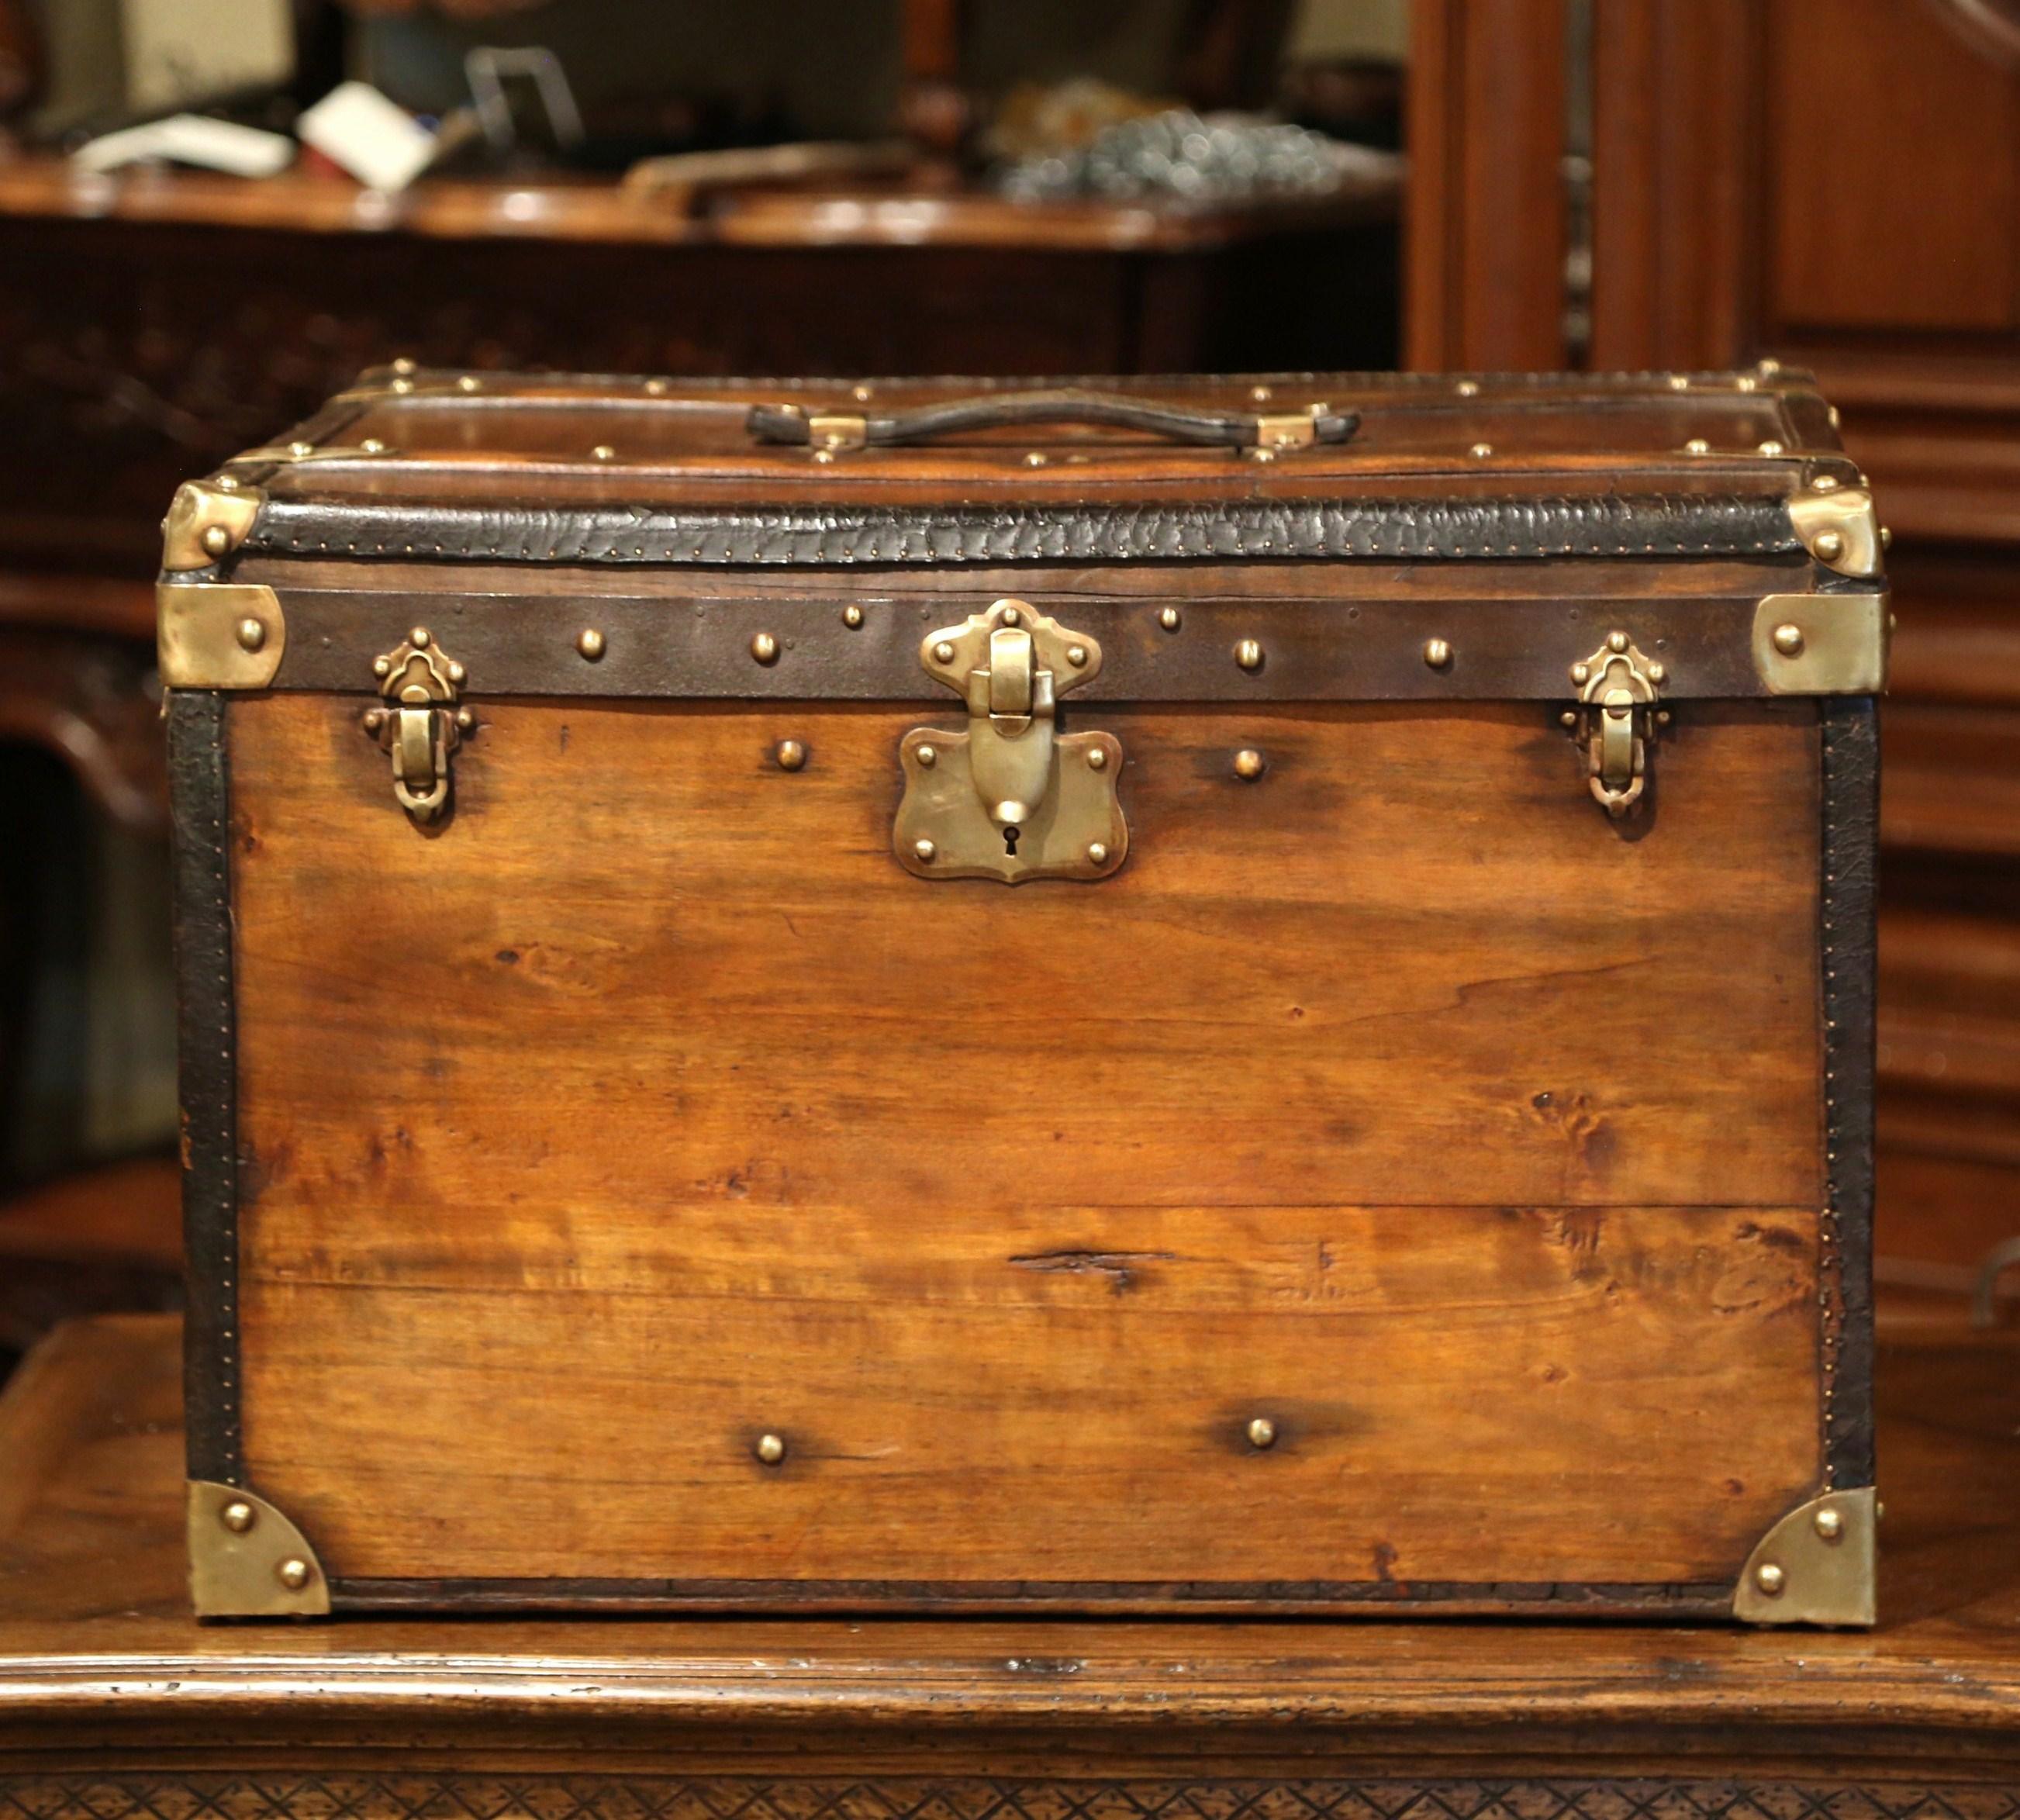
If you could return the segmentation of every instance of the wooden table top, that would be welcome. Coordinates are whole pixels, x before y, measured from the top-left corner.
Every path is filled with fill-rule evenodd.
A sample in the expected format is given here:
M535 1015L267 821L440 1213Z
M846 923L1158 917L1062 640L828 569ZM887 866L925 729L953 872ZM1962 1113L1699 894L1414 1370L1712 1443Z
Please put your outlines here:
M1533 1622L708 1620L365 1620L199 1627L183 1607L178 1331L172 1317L116 1317L73 1324L31 1356L0 1401L0 1769L71 1750L94 1764L134 1753L353 1748L508 1751L515 1763L579 1760L583 1751L706 1752L710 1762L790 1750L796 1764L925 1753L937 1765L1201 1763L1451 1771L1552 1764L1718 1776L1735 1766L1831 1764L1833 1775L1996 1777L2020 1813L2020 1335L1974 1338L1952 1324L1888 1323L1880 1356L1884 1622L1874 1633Z

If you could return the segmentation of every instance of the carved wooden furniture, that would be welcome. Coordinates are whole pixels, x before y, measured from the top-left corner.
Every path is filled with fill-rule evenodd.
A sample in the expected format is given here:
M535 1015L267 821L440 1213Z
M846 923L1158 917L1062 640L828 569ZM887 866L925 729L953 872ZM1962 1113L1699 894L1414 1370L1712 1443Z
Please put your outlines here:
M1590 365L1686 369L1771 356L1815 369L1898 539L1891 560L1899 627L1885 727L1879 1121L1882 1266L1961 1292L1977 1260L2020 1222L2020 8L1991 0L1423 0L1411 68L1413 180L1408 358L1421 368Z
M553 1820L2011 1820L2020 1806L2020 1452L2013 1435L2014 1339L1971 1340L1953 1327L1884 1332L1877 1369L1887 1490L1878 1630L1870 1633L1744 1633L1699 1626L796 1620L368 1620L325 1626L198 1626L187 1615L183 1577L180 1348L172 1320L134 1317L74 1326L45 1346L0 1404L0 1809L9 1820L323 1820L536 1815Z

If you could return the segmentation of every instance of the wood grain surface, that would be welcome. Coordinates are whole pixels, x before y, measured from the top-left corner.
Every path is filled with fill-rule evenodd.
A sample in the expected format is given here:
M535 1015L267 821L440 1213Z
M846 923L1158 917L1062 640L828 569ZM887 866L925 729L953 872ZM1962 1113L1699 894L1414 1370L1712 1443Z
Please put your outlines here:
M1816 1477L1818 1093L1815 723L1808 708L1705 710L1664 751L1657 812L1626 838L1589 801L1570 745L1541 713L1513 709L1102 712L1124 743L1131 860L1096 887L924 884L888 856L897 740L918 710L495 705L460 756L455 818L429 839L393 808L383 757L342 699L278 696L234 703L245 1458L251 1482L304 1525L336 1580L440 1576L779 1582L1292 1583L1722 1581ZM1253 743L1271 761L1257 783L1233 777L1231 753ZM768 758L788 733L812 755L796 775ZM751 1455L766 1431L788 1444L775 1469ZM1278 1424L1267 1451L1244 1438L1255 1415Z

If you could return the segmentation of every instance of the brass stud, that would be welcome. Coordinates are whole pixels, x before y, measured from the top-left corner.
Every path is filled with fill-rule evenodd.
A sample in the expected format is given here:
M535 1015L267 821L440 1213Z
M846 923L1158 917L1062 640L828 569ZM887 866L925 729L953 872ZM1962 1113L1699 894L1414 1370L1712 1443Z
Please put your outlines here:
M932 656L936 662L943 665L950 664L954 659L955 648L950 641L943 640L936 643L932 648Z
M1702 456L1711 453L1711 446L1709 441L1702 438L1694 438L1688 440L1684 445L1684 452L1695 456Z
M289 1590L298 1591L306 1587L312 1577L312 1571L306 1560L299 1557L290 1557L281 1561L276 1569L276 1575L281 1584Z
M1791 622L1777 626L1772 635L1772 642L1777 652L1786 657L1793 657L1800 654L1804 648L1804 637L1801 628Z
M1659 662L1651 662L1648 667L1648 677L1651 684L1660 685L1667 680L1666 666Z
M416 364L413 358L403 356L394 358L391 364L394 372L401 375L410 375L416 370Z
M1625 630L1615 630L1609 632L1607 640L1608 648L1616 654L1626 652L1629 647L1629 639Z
M1673 715L1669 710L1663 709L1657 711L1655 717L1658 726L1666 726L1672 723Z
M606 648L605 636L599 629L590 627L583 629L578 635L575 643L579 653L584 659L592 662L600 660Z
M1025 465L1032 468L1042 467L1048 464L1048 457L1044 453L1037 450L1026 452L1023 459Z
M455 717L455 723L460 731L467 732L474 730L477 723L474 713L467 708L458 709Z
M1771 1597L1779 1597L1786 1588L1786 1577L1784 1568L1773 1561L1761 1563L1755 1570L1754 1578L1756 1584L1762 1593Z
M607 444L600 444L594 446L591 452L593 458L598 462L607 463L615 460L616 452L613 446Z
M1021 624L1022 618L1021 610L1015 605L1005 605L1001 608L1000 617L1001 624L1007 627L1015 627Z
M864 617L863 611L860 605L852 603L844 608L842 616L845 625L850 629L859 629L863 623Z
M1273 462L1276 458L1275 452L1270 448L1261 446L1252 446L1244 449L1243 452L1246 459L1252 462L1265 464Z
M213 525L206 528L202 534L201 544L206 553L213 557L220 557L228 553L233 545L229 529L223 526Z
M1459 381L1455 387L1457 395L1462 398L1471 398L1477 396L1480 389L1477 381L1469 379Z
M1811 483L1813 490L1820 492L1826 492L1837 489L1841 483L1837 476L1827 473L1817 475Z
M836 459L834 450L823 446L812 451L812 459L816 463L822 465L831 465Z
M922 744L916 749L914 754L916 762L922 768L931 769L936 765L938 755L936 748L930 744Z
M921 838L914 842L914 849L916 858L921 863L930 863L936 859L937 850L936 845L931 839Z
M1844 1520L1841 1513L1835 1507L1826 1506L1817 1510L1813 1520L1815 1529L1819 1538L1828 1542L1835 1542L1841 1539L1844 1533Z
M779 740L775 747L774 758L779 768L788 772L796 772L803 768L807 760L807 750L802 742L787 737Z
M1277 1429L1273 1421L1267 1417L1259 1416L1249 1421L1246 1429L1246 1437L1252 1446L1259 1450L1266 1450L1273 1446L1277 1437Z
M409 630L409 642L417 648L426 648L431 642L431 634L425 627L416 627Z
M1763 441L1758 446L1758 452L1761 456L1771 458L1782 456L1785 452L1784 445L1778 440L1770 438Z
M1818 559L1827 563L1834 562L1842 557L1845 546L1843 533L1833 529L1826 529L1818 533L1814 540L1813 552Z
M391 657L381 655L375 659L372 665L374 674L382 679L390 675L391 669Z
M447 665L447 674L451 683L460 685L467 680L467 667L460 662L452 661Z
M1879 528L1878 538L1881 550L1885 550L1890 549L1894 537L1890 528L1884 525Z
M1578 724L1579 716L1575 711L1568 710L1562 712L1560 716L1560 724L1567 728L1575 728Z
M1426 665L1434 670L1442 670L1448 667L1452 660L1452 648L1448 641L1441 638L1432 638L1424 645L1422 653L1423 659Z
M386 445L382 439L376 438L369 438L365 439L360 445L363 452L370 455L378 455L385 452Z
M768 665L776 661L779 653L779 645L776 637L767 632L759 632L750 640L750 650L752 656L759 664Z
M1081 645L1070 645L1066 654L1069 663L1075 668L1084 667L1088 661L1090 654L1088 648Z
M1668 376L1668 385L1673 391L1680 392L1688 390L1691 383L1689 377L1686 374L1673 373Z
M215 483L218 490L228 492L238 491L241 483L234 475L227 473L219 474Z
M1273 396L1272 387L1259 384L1252 387L1250 395L1252 401L1260 404L1269 402Z
M465 374L460 376L456 383L458 390L465 394L474 394L480 390L481 382L474 375Z
M874 395L874 387L867 383L858 383L852 388L852 397L856 402L869 402Z
M1473 444L1469 452L1471 456L1477 460L1484 460L1491 456L1493 451L1491 445L1485 441Z
M1763 376L1771 376L1780 372L1782 364L1777 359L1771 357L1762 357L1757 363L1757 371Z
M224 1528L235 1534L243 1535L250 1531L256 1523L256 1513L253 1506L245 1501L235 1499L224 1505L220 1513L221 1521Z
M1234 648L1235 661L1243 670L1252 672L1259 669L1264 662L1264 652L1259 641L1252 638L1241 640Z
M1089 768L1097 772L1105 770L1109 761L1109 754L1106 747L1097 745L1089 749L1086 755L1086 761Z
M410 394L414 391L414 383L410 378L399 377L392 381L390 389L395 394L404 395Z
M661 376L647 380L644 390L649 397L665 397L670 390L669 382Z
M241 647L249 652L256 652L264 645L267 636L267 630L263 622L256 618L249 616L238 621L235 628L236 640Z
M1757 390L1757 380L1751 375L1738 376L1735 381L1735 390L1743 393L1751 393Z
M1159 623L1164 630L1170 632L1179 630L1182 623L1182 616L1179 608L1175 606L1168 605L1161 609L1159 615Z
M289 454L296 459L306 457L314 452L314 445L310 441L298 439L289 444Z
M1582 661L1573 663L1570 667L1569 674L1573 684L1582 686L1589 680L1590 667L1586 663Z
M1266 768L1266 761L1259 750L1252 748L1244 748L1236 753L1232 764L1235 775L1243 780L1252 781L1261 776Z
M362 717L361 723L363 728L368 734L376 735L384 725L387 717L383 710L375 708L366 711Z
M1841 413L1838 407L1833 405L1827 407L1827 420L1831 428L1834 430L1838 430L1841 425Z
M1105 844L1099 842L1090 843L1087 849L1087 858L1090 863L1097 866L1104 865L1109 858L1108 849Z

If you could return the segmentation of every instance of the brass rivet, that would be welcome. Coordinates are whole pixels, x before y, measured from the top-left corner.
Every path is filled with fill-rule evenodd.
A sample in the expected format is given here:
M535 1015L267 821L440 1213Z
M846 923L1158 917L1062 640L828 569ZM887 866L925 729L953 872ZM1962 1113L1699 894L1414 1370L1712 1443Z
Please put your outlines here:
M1005 627L1015 627L1021 624L1022 615L1020 609L1015 606L1006 605L1001 608L1000 616L1001 623Z
M1095 842L1089 845L1087 849L1087 857L1090 863L1098 866L1106 863L1108 858L1108 849L1103 843Z
M824 447L817 449L812 452L812 459L816 463L824 465L832 464L835 460L835 454L832 449Z
M1841 427L1841 414L1838 407L1833 405L1827 409L1827 420L1831 428L1835 430Z
M1841 483L1837 476L1827 473L1817 475L1811 482L1812 490L1820 492L1826 492L1837 489Z
M1263 650L1259 641L1253 639L1244 639L1239 641L1234 648L1235 661L1244 670L1254 671L1260 668L1264 660Z
M391 364L393 369L398 374L409 375L416 370L416 364L413 358L403 356L394 358Z
M605 636L598 628L584 628L576 639L576 646L582 658L592 662L598 660L604 654L606 646Z
M1570 677L1575 685L1582 685L1589 681L1590 674L1589 666L1586 663L1581 661L1573 663L1570 667Z
M1757 390L1757 380L1751 376L1742 375L1735 381L1735 389L1742 393L1751 393Z
M1109 761L1109 754L1106 747L1097 745L1089 749L1086 755L1086 762L1090 769L1098 772L1104 770Z
M1159 623L1162 628L1168 632L1178 630L1182 623L1180 611L1175 606L1168 605L1160 611Z
M1688 376L1681 373L1673 373L1668 376L1668 383L1671 390L1680 392L1689 389L1691 382Z
M452 661L447 665L447 673L450 681L453 684L460 685L467 681L467 673L466 667L459 662Z
M238 643L248 652L257 652L266 641L267 630L263 622L253 616L240 619L234 630Z
M401 377L396 379L391 383L391 390L394 394L402 395L411 394L414 389L414 383L410 378Z
M283 1586L291 1590L299 1591L307 1586L311 1577L311 1571L307 1562L301 1558L290 1557L280 1562L276 1570L277 1577Z
M1763 456L1775 457L1782 456L1785 452L1783 445L1778 440L1770 438L1763 441L1758 446L1758 452Z
M1814 554L1820 560L1828 563L1836 561L1842 557L1845 546L1843 534L1835 530L1824 530L1816 536L1813 547Z
M455 724L460 731L467 732L474 729L476 724L475 716L470 710L465 708L458 710L455 716Z
M1435 670L1441 670L1449 667L1452 659L1452 648L1448 641L1440 638L1434 638L1426 641L1422 652L1423 659L1427 666Z
M1609 632L1607 640L1608 649L1615 653L1624 653L1628 648L1629 641L1628 635L1624 630L1615 630Z
M1892 539L1892 533L1890 528L1882 525L1879 529L1878 535L1879 542L1882 550L1891 549Z
M1266 1417L1259 1416L1249 1421L1246 1430L1246 1437L1252 1446L1259 1450L1271 1448L1277 1437L1277 1429L1273 1421Z
M664 378L656 377L648 380L644 389L648 395L654 397L665 396L670 390L669 382Z
M1252 748L1244 748L1237 751L1233 761L1233 768L1236 776L1244 780L1252 780L1260 776L1266 768L1266 761L1260 751Z
M1769 1597L1778 1597L1785 1589L1786 1575L1782 1567L1774 1562L1764 1562L1756 1569L1754 1577L1756 1583L1760 1592Z
M367 438L360 445L362 451L367 454L377 455L383 452L386 446L383 440L376 438Z
M417 627L412 629L409 635L409 642L417 648L425 648L430 645L431 634L425 627Z
M932 648L932 656L936 662L943 665L950 663L954 660L955 649L951 642L943 640L936 643Z
M800 771L806 763L807 749L801 741L788 738L778 741L773 754L779 769L790 772Z
M776 1465L784 1458L787 1449L783 1438L775 1433L768 1433L760 1437L754 1446L754 1451L758 1459L766 1465Z
M750 655L758 663L768 665L776 661L779 653L778 640L768 632L760 632L754 636L750 645Z
M225 1528L234 1533L242 1535L250 1531L256 1522L256 1512L252 1504L242 1500L233 1500L224 1506L220 1513L220 1520Z
M1084 667L1089 659L1089 652L1087 647L1079 645L1074 645L1069 647L1066 656L1070 664L1076 668Z
M1777 652L1786 657L1793 657L1800 654L1804 648L1804 637L1800 627L1791 622L1777 627L1772 635L1772 641Z
M858 383L852 387L852 396L856 402L868 402L874 397L874 389L869 383Z
M481 381L474 375L465 374L459 377L457 383L458 390L467 394L474 393L481 389Z
M219 490L229 492L238 490L241 483L234 475L227 473L218 475L215 484Z
M296 458L306 457L314 452L314 444L305 440L296 440L289 445L289 452L291 456Z
M1246 459L1254 463L1267 463L1273 461L1276 458L1274 451L1266 447L1255 446L1246 449L1244 452Z
M842 616L844 624L850 629L858 629L863 625L864 618L863 610L859 605L851 604L845 607Z
M1818 1510L1814 1518L1814 1526L1818 1536L1826 1542L1834 1542L1841 1538L1844 1532L1844 1523L1841 1513L1836 1508L1826 1507Z
M377 734L385 724L386 716L383 711L375 708L366 711L362 717L361 725L367 734Z
M1666 666L1659 662L1651 662L1648 667L1648 677L1651 684L1660 685L1666 681L1667 674Z
M1257 385L1252 387L1250 395L1252 402L1264 403L1270 401L1273 396L1272 388L1266 385Z
M1472 398L1479 394L1480 388L1477 382L1470 379L1460 380L1455 387L1457 395L1462 398Z
M1024 465L1034 468L1041 467L1048 464L1048 457L1042 452L1036 451L1026 452L1023 458Z
M1666 726L1672 723L1673 715L1670 710L1665 709L1658 710L1655 717L1658 725ZM1651 680L1660 680L1655 678L1651 676Z
M1560 716L1560 724L1568 728L1575 728L1578 723L1579 716L1575 711L1568 710L1562 712Z
M592 449L593 458L598 462L609 462L614 460L616 453L614 448L609 444L599 444Z
M919 862L929 863L936 858L937 849L935 843L931 839L921 838L914 842L914 851Z
M227 554L232 547L230 532L224 526L211 525L202 532L201 541L203 548L210 556L219 557Z
M938 754L936 748L930 744L922 744L916 749L914 754L916 762L923 768L931 769L936 764Z
M1473 458L1483 460L1491 456L1493 452L1492 445L1482 441L1472 445L1469 452Z
M1710 445L1706 439L1701 438L1694 438L1688 440L1684 445L1685 453L1699 456L1708 455L1710 452Z
M381 656L374 659L373 670L375 675L383 679L391 674L391 661L389 656Z
M1757 369L1761 375L1771 376L1778 373L1782 369L1782 363L1777 359L1771 357L1763 357L1757 361Z

